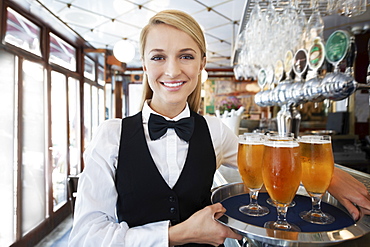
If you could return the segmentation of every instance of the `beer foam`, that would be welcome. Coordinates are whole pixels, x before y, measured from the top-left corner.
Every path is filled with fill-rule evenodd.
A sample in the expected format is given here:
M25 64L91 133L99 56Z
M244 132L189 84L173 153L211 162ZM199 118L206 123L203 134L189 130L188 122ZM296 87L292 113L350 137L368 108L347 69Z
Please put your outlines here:
M313 144L330 144L331 142L330 140L326 140L314 139L302 139L298 141L302 143Z
M252 145L263 145L264 143L264 141L258 141L260 142L256 141L244 141L246 140L238 142L241 144Z
M299 143L290 141L268 141L263 145L271 147L289 147L287 148L299 147Z

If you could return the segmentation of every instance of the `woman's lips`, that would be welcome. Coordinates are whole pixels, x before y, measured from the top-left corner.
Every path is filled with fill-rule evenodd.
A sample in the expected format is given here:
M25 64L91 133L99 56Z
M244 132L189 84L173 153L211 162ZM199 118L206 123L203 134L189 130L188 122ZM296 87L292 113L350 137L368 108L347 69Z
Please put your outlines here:
M164 82L163 84L168 87L176 87L181 86L184 82L169 83Z
M173 82L161 82L161 84L167 87L172 88L176 88L181 86L186 82L184 81L175 81Z

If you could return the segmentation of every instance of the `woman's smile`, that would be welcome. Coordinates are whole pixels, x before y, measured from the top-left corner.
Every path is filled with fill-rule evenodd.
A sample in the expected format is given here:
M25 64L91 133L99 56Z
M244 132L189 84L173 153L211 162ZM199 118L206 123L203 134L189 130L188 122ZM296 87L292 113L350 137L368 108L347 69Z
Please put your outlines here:
M174 81L167 81L159 82L163 85L169 89L173 90L176 89L176 90L180 89L180 87L186 83L186 81L182 81L176 80Z

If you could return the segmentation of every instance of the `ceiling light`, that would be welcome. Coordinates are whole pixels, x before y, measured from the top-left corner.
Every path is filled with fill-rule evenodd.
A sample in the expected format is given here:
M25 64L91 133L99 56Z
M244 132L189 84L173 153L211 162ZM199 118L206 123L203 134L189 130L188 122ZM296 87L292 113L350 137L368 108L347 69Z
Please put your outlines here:
M127 40L121 40L116 43L113 48L113 53L116 58L121 62L127 63L131 61L134 58L135 54L135 48L133 44Z

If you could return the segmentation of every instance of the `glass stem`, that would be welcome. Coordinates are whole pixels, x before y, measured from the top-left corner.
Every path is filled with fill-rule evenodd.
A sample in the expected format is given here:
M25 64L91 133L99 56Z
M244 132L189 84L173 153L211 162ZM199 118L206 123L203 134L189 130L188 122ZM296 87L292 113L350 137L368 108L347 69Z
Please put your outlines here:
M291 227L287 221L286 217L288 208L288 206L285 206L277 205L277 219L276 223L277 227L284 229L290 229Z
M253 206L258 206L257 197L258 199L259 190L250 190L249 194L250 196L250 204L248 205Z
M320 213L322 213L321 208L321 196L313 196L311 197L312 203L312 210L310 210L314 213L322 214Z

